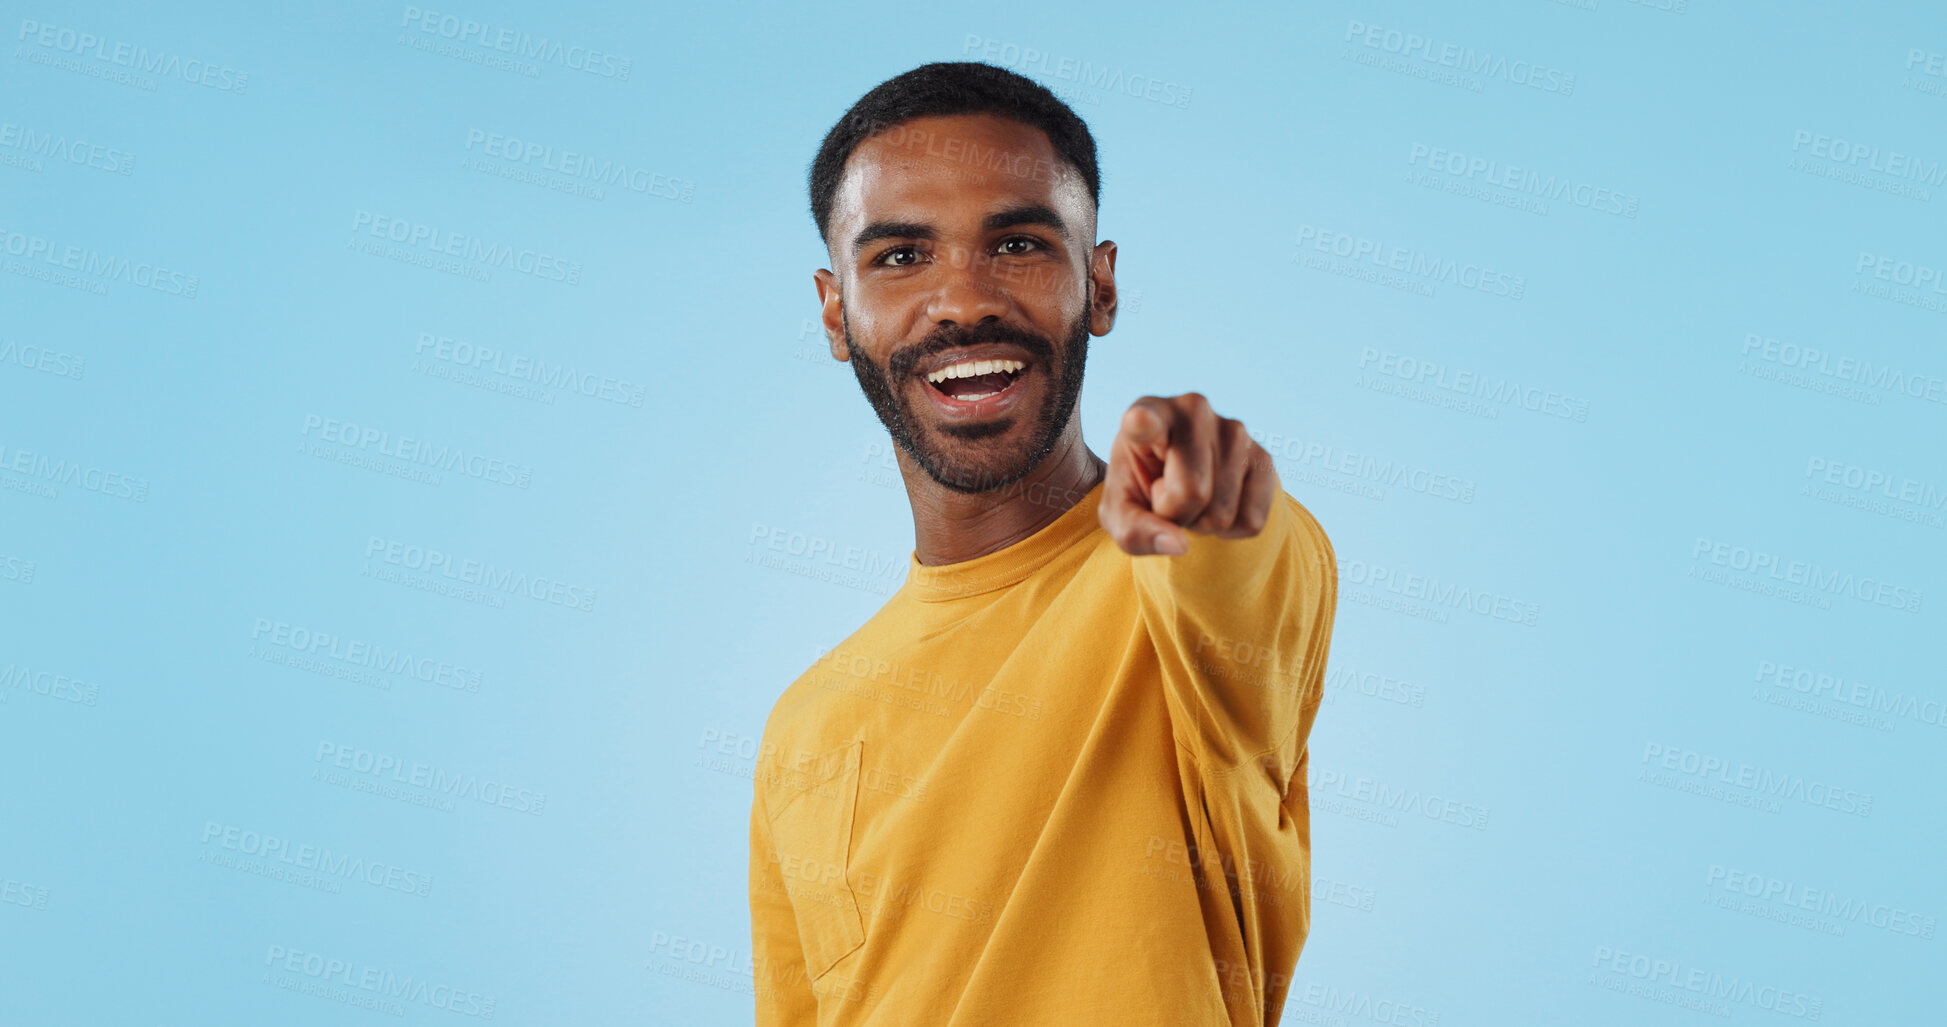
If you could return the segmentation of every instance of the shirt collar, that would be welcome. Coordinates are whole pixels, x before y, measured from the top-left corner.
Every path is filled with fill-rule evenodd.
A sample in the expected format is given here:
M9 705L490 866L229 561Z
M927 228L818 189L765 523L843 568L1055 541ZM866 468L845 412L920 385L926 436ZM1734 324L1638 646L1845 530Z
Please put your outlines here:
M1100 529L1096 513L1103 490L1103 482L1098 481L1070 508L1026 538L993 553L950 564L927 566L918 561L916 551L909 554L909 566L904 588L920 601L938 602L976 595L1018 583L1067 549Z

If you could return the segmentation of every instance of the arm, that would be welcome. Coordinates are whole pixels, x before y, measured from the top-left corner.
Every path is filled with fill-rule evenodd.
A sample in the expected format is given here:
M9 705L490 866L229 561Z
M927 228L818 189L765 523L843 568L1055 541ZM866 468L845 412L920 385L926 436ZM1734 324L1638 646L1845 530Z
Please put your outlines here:
M1156 643L1176 738L1203 766L1226 769L1261 759L1282 784L1296 772L1319 701L1336 600L1336 562L1330 542L1308 510L1280 489L1268 455L1249 438L1240 422L1216 416L1202 396L1193 393L1171 399L1144 396L1129 408L1113 449L1100 514L1103 524L1132 559L1132 572L1147 630Z
M1156 645L1177 740L1203 764L1214 769L1235 767L1261 758L1281 783L1295 771L1320 700L1336 600L1336 565L1330 543L1309 513L1281 490L1273 501L1264 531L1248 539L1197 538L1184 556L1140 556L1132 559L1132 570L1146 627Z
M749 892L752 932L752 969L756 1004L755 1027L800 1027L816 1023L817 1000L807 977L795 913L785 889L763 795L764 774L760 765L752 806L749 855Z

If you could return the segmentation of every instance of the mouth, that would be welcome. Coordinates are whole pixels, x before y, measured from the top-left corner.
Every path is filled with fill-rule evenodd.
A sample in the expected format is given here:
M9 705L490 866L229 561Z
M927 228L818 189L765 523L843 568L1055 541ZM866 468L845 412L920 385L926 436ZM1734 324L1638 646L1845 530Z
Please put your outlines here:
M979 347L953 352L917 373L923 388L943 418L952 421L982 420L994 417L1011 409L1023 389L1021 382L1032 374L1034 367L1016 347Z
M972 402L1006 391L1026 369L1026 362L1010 359L992 359L988 360L965 360L936 371L927 377L929 384L940 393L962 402Z

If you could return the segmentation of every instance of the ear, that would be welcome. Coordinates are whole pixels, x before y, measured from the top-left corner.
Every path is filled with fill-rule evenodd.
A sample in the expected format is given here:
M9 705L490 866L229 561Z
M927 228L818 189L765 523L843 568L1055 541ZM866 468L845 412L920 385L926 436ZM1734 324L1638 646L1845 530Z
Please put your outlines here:
M1089 330L1092 335L1101 336L1108 334L1113 326L1118 303L1114 270L1117 248L1113 241L1103 241L1094 248L1089 267L1089 278L1092 284L1092 294L1089 313Z
M829 269L820 269L814 272L814 282L818 295L821 308L821 320L833 358L841 362L849 361L849 352L843 320L842 299L837 278Z

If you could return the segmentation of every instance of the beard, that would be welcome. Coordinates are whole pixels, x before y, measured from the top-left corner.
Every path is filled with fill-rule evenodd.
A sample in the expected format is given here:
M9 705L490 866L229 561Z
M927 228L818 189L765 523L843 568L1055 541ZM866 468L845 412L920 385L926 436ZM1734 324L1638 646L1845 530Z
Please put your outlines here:
M1093 289L1089 282L1082 311L1071 326L1059 352L1047 338L1001 321L982 322L973 326L945 325L918 343L894 353L883 368L867 356L851 335L848 316L841 312L852 365L860 387L892 439L938 484L957 493L976 494L1011 486L1039 465L1054 449L1079 400L1089 335L1089 302ZM928 423L906 398L906 392L893 384L912 381L918 361L941 351L987 342L1004 342L1020 346L1036 358L1035 372L1050 375L1039 409L1029 412L1031 431L1025 442L979 445L980 441L1006 435L1016 427L1017 415L973 423Z

